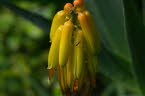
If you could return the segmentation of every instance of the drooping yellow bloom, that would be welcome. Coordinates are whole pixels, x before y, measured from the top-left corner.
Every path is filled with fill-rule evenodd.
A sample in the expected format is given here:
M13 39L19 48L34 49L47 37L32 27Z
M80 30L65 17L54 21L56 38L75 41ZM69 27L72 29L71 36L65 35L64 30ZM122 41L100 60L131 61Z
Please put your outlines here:
M72 22L71 21L71 20L68 21L66 21L64 25L63 31L61 35L60 45L59 54L59 63L60 67L63 67L67 62L69 55L69 51L72 51L70 49L72 34L74 26Z
M50 49L48 57L48 69L55 68L56 66L59 62L59 49L61 36L63 28L63 25L60 25L56 31L55 34L54 38L53 36L53 41L51 46Z
M48 58L48 67L51 71L50 72L52 72L52 68L56 70L58 74L59 83L63 93L67 96L72 96L73 93L76 93L82 92L87 89L88 93L91 89L92 91L91 87L95 88L96 86L96 77L98 65L98 55L100 51L100 41L98 31L96 27L96 25L90 13L86 9L83 0L74 0L74 6L70 3L65 4L64 9L64 10L59 11L55 16L52 23L52 26L50 34L50 38L52 42L49 53ZM79 96L84 96L84 94L80 93ZM91 95L87 93L86 96L87 96ZM50 77L52 77L52 74L50 73Z
M66 65L67 69L66 75L67 73L66 78L67 76L67 82L66 80L67 84L68 89L69 87L73 87L72 83L73 84L72 80L73 82L74 78L73 71L74 66L73 61L74 55L74 51L73 44L70 45L71 47L70 51L71 50L69 53L71 55L69 57Z
M75 65L74 72L75 78L78 78L76 79L80 78L81 74L82 74L82 70L84 62L84 52L83 51L84 39L82 30L78 30L77 33L77 35L75 39L76 39L76 45L74 47L74 67Z
M84 37L86 41L86 42L88 45L88 47L91 53L94 55L96 54L96 48L95 43L95 39L92 32L93 31L92 28L91 24L88 19L86 15L83 13L78 13L78 19L83 31Z
M66 12L64 10L60 10L62 11L57 12L55 16L54 15L54 19L53 19L51 28L50 33L50 40L52 41L53 38L56 31L59 26L64 24L66 16Z
M92 16L91 15L89 11L85 10L84 12L88 19L88 23L89 21L91 25L89 25L93 27L91 27L92 29L92 33L95 38L93 39L95 39L95 43L97 51L97 53L99 53L101 49L100 44L100 40L99 33L96 26L95 21L94 21Z

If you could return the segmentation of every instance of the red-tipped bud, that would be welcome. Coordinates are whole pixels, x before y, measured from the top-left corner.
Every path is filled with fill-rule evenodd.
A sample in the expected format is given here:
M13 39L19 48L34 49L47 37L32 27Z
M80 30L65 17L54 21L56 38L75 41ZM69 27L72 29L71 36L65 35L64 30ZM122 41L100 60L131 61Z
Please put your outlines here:
M64 10L67 12L69 12L73 6L71 3L66 3L64 6Z
M73 5L74 3L75 8L76 7L84 8L84 4L83 0L74 0Z

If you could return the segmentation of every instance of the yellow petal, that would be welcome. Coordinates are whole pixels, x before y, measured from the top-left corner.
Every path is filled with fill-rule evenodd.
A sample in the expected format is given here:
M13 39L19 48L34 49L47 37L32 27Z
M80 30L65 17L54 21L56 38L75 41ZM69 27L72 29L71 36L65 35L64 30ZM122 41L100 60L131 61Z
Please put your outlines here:
M91 24L88 19L87 16L83 13L78 13L78 19L80 23L81 27L83 31L84 37L88 46L89 49L88 49L92 54L96 54L96 49L95 42L96 42L94 38L95 38L93 35L92 30L93 32Z
M93 19L93 18L90 13L90 12L86 10L85 12L84 10L84 12L88 19L88 23L89 21L91 25L89 26L92 26L92 32L95 38L94 37L96 46L97 52L98 53L99 53L101 48L100 46L100 42L99 33L97 29L97 27L94 20Z
M51 28L50 33L50 40L52 41L53 38L56 31L59 26L64 24L66 16L66 12L64 10L60 10L62 11L57 12L53 19Z
M77 33L77 37L74 39L78 39L75 41L78 41L77 45L75 45L74 50L75 51L74 56L75 60L74 58L74 62L75 70L74 68L75 73L74 71L75 78L79 79L81 77L84 64L83 60L84 61L83 47L84 41L83 33L82 30L78 30Z
M68 22L65 22L63 30L61 36L60 44L59 57L59 63L62 68L67 62L69 55L69 51L71 51L70 48L71 41L73 29L74 27L73 23L70 21L66 21Z
M67 66L66 64L67 70L67 74L66 72L67 76L67 85L70 89L72 87L73 81L73 67L74 69L73 63L73 45L71 45L71 49L72 51L69 53L70 55L68 59Z
M52 42L52 45L51 45L48 57L48 69L55 68L56 66L59 62L59 52L60 40L63 28L63 25L60 25L56 31L55 34L54 38Z

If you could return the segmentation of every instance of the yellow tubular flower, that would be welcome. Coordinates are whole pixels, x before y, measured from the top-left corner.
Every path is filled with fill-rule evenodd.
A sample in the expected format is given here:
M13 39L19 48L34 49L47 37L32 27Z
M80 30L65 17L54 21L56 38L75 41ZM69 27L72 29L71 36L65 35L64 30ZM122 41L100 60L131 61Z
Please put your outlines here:
M74 0L73 5L71 3L67 3L64 5L64 9L56 13L52 22L52 24L50 32L50 39L52 42L49 52L48 56L48 60L49 78L50 79L52 78L54 71L57 71L60 87L62 91L63 95L68 96L78 95L83 96L92 96L94 92L93 92L96 87L98 66L98 56L101 48L100 43L99 33L96 27L96 25L91 14L87 10L83 1L84 0ZM85 89L85 94L84 92Z
M63 25L60 25L56 31L55 34L52 44L50 48L49 54L48 57L48 69L55 68L56 66L59 62L59 50L60 40L63 28Z
M71 85L72 79L71 81L72 74L71 70L72 66L71 68L72 64L70 60L72 58L69 58L68 61L67 66L66 64L67 68L67 74L66 72L67 80L67 86L70 87Z
M53 19L51 28L50 33L50 40L52 41L53 38L56 31L59 26L64 24L66 16L66 12L64 10L60 10L62 11L57 12L55 16L54 15L54 19Z
M80 12L79 14L78 12L78 19L82 28L83 32L85 38L89 49L92 54L96 54L96 49L95 42L96 42L94 38L95 38L93 35L93 31L92 33L93 30L92 29L91 22L89 22L88 18L85 14Z
M74 62L75 66L75 70L74 68L75 72L75 78L79 79L80 78L82 74L82 70L84 65L83 66L84 61L83 63L84 59L83 49L84 39L83 41L84 37L83 39L83 34L82 30L78 30L77 33L77 37L76 38L78 42L75 46L75 54L74 52L75 56L74 54L75 61Z
M98 54L100 50L100 42L99 33L96 27L96 25L94 21L92 16L91 16L90 12L86 10L85 12L84 10L85 15L88 17L88 21L92 24L89 26L92 26L92 31L95 38L94 37L95 40L97 52Z
M64 85L62 81L62 72L59 66L58 65L56 69L58 74L56 75L58 75L58 79L60 87L63 93L64 91Z
M68 88L71 88L72 86L73 81L72 83L73 79L73 67L74 69L73 62L73 48L71 48L72 50L70 53L70 55L68 59L67 66L66 64L67 68L67 74L66 72L67 76L66 74L67 78L67 84ZM72 47L73 47L73 46L72 45Z
M66 21L64 25L63 31L62 31L60 44L59 55L59 63L60 67L63 67L67 62L69 55L69 51L71 51L70 48L71 41L73 29L74 27L73 23L69 20L70 21Z
M63 78L64 88L67 89L68 88L67 85L67 75L66 77L67 73L67 66L65 66L62 68L60 69L63 70Z
M63 91L64 92L65 92L65 88L66 90L65 85L65 70L60 68L60 81L61 87Z
M76 55L77 57L76 52L77 54L76 46L74 44L74 53L73 60L73 64L74 68L73 69L73 75L75 80L77 76L76 75L76 70L77 64L77 60Z

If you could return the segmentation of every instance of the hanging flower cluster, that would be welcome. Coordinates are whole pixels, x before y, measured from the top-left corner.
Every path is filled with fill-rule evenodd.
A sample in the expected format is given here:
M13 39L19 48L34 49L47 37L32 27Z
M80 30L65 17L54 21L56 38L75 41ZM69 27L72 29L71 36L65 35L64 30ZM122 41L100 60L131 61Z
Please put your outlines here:
M95 87L96 80L97 66L98 64L97 57L99 53L100 49L100 45L99 36L96 27L95 23L89 11L86 10L84 3L82 0L74 0L73 5L70 3L66 3L64 7L64 10L62 10L56 13L53 20L50 32L50 39L52 43L50 49L48 56L48 66L50 77L49 77L50 79L53 72L53 71L57 71L58 75L59 82L63 93L66 94L70 93L68 94L76 93L78 94L87 87L88 88L86 91L90 90L93 87Z

